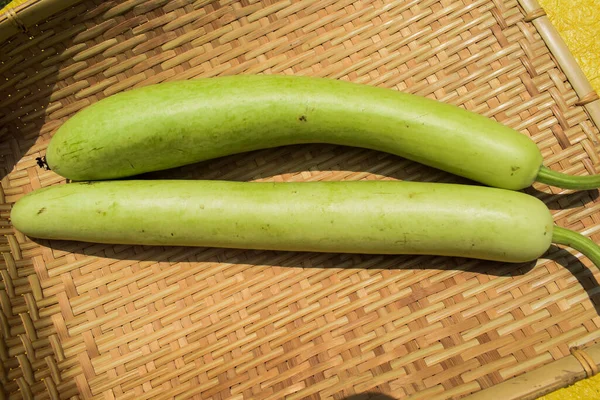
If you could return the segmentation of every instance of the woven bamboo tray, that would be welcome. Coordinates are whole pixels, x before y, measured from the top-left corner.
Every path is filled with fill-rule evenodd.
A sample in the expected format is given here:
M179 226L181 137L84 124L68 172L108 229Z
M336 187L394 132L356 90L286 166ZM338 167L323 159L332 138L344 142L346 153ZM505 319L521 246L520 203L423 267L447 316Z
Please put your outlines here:
M515 265L445 257L377 256L249 251L202 248L118 246L32 240L13 229L9 217L12 203L33 189L64 183L61 177L36 165L56 129L75 112L113 93L163 81L231 74L269 73L323 76L405 91L459 105L518 129L537 143L549 167L574 175L598 173L599 102L536 2L511 0L398 0L382 1L203 0L30 1L0 17L0 216L2 235L0 243L0 398L53 399L80 398L318 399L345 398L443 399L470 396L482 398L531 398L596 372L600 357L600 272L578 253L555 246L537 263ZM326 145L303 145L252 152L149 175L168 178L288 181L377 179L466 182L454 176L394 156L361 149ZM600 240L600 202L597 191L569 193L538 184L526 191L542 199L552 210L556 223Z

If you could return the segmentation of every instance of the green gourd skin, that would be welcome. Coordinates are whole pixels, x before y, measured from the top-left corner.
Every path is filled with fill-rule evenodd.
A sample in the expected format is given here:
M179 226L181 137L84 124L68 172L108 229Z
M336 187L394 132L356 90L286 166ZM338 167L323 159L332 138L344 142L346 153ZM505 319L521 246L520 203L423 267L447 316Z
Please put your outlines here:
M277 183L255 182L148 180L128 180L58 185L33 191L15 203L10 217L15 228L33 238L70 240L111 244L172 245L271 250L377 254L420 254L464 257L509 262L525 262L537 259L549 249L553 231L553 219L547 207L539 199L519 192L478 186L432 183L383 181Z
M116 179L179 166L241 152L301 143L327 143L367 148L394 154L495 187L516 190L531 186L542 166L542 156L534 142L525 135L481 115L438 101L393 90L323 78L273 75L243 75L163 83L135 89L108 97L82 110L64 123L51 140L46 156L49 167L61 176L77 181Z

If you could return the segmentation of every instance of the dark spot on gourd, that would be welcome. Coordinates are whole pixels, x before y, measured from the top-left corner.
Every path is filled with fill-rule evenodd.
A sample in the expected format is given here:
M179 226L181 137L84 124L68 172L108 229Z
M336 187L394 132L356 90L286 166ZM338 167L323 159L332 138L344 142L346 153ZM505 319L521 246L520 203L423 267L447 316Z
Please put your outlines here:
M518 166L512 166L511 169L514 173L515 172L519 170L521 168Z
M174 233L171 233L171 236L174 236Z
M42 207L37 213L37 215L39 215L43 213L44 211L45 213L46 207Z
M302 115L297 119L302 122L307 122L307 119L305 115Z

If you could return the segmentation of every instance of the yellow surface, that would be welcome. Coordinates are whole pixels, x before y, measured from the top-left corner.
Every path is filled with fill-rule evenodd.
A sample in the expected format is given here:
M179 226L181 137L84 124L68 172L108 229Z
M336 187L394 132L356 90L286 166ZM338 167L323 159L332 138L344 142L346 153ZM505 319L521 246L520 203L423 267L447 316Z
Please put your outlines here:
M4 12L5 10L9 8L13 8L29 0L14 0L6 5L5 7L0 10L0 13Z
M537 0L544 9L552 23L556 27L596 92L600 94L600 0ZM538 400L585 400L600 399L600 374L591 378L580 381L569 387L539 398ZM14 0L3 9L14 7L28 0Z
M556 27L596 92L600 94L600 0L537 0L546 12L552 24Z
M582 380L567 388L561 389L542 397L541 397L536 400L589 400L600 399L600 375L596 375L591 378Z

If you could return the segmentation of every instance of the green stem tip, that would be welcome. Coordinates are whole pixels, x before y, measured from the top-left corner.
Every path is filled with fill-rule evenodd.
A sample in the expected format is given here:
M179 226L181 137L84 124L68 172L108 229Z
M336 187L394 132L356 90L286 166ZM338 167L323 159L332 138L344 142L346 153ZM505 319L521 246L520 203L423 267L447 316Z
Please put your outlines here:
M570 247L580 252L593 262L596 267L600 269L600 246L588 238L578 233L562 227L554 226L553 231L552 242L556 244L565 245Z
M566 189L581 190L590 190L600 188L600 175L575 176L561 173L550 169L542 165L536 178L538 182L553 186Z

